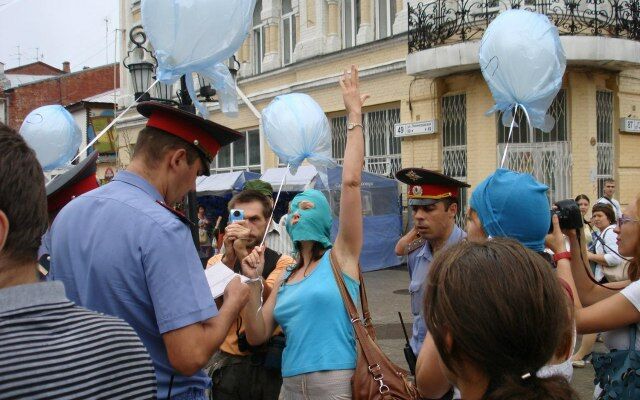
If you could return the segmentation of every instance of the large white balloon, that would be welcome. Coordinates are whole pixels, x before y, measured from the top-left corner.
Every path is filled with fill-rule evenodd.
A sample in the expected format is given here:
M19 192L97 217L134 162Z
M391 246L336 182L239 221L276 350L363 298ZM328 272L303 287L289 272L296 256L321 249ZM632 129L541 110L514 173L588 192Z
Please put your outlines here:
M237 112L237 99L235 95L235 84L227 68L220 64L232 56L242 44L249 32L256 0L143 0L141 6L143 27L153 47L158 61L157 78L165 83L171 83L186 73L188 89L194 102L202 113L205 108L196 100L191 74L197 72L213 80L214 86L221 96L223 111L230 113Z
M326 167L333 166L334 162L331 157L331 129L327 117L319 105L309 96L305 94L294 93L278 96L263 110L262 115L263 130L269 145L283 163L290 164L293 174L306 158L313 165L319 167Z
M82 142L82 133L69 112L63 107L59 105L48 105L36 109L29 113L23 122L19 131L29 146L34 150L43 170L49 171L68 164L76 154Z
M551 130L555 122L546 112L560 89L566 65L566 57L560 41L557 29L545 15L523 10L509 10L501 13L489 26L482 37L479 58L482 73L492 93L496 104L488 113L503 111L503 123L508 126L511 122L515 106L522 107L528 115L531 123L534 127L547 131Z

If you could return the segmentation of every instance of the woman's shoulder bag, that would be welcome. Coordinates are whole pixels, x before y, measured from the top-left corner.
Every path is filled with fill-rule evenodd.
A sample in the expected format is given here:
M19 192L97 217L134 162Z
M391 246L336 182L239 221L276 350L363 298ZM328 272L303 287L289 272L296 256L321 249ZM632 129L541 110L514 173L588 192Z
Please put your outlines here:
M347 311L352 323L357 339L358 347L357 351L358 357L355 371L351 381L354 400L419 400L416 388L407 378L409 374L389 360L376 343L375 330L372 323L362 273L359 271L361 304L362 306L363 318L361 319L353 300L349 294L342 276L342 271L332 251L330 255L332 269Z

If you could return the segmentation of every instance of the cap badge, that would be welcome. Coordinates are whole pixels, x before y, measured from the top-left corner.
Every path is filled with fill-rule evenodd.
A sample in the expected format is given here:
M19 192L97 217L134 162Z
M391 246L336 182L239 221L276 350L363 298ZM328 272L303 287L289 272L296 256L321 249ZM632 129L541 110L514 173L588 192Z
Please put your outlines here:
M412 195L417 196L421 196L423 193L422 187L420 186L413 186L411 190L412 194Z
M411 170L406 174L407 178L411 179L412 181L416 181L421 179L422 177L415 172L416 171Z

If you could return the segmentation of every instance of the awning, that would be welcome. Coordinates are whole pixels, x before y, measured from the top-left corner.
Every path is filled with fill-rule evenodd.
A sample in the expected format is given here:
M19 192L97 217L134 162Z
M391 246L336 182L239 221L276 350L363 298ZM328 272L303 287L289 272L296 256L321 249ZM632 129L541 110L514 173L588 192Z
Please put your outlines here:
M286 172L286 179L283 187L283 191L288 192L300 192L310 188L316 188L316 183L320 181L318 174L318 172L314 166L309 165L307 166L300 166L297 171L296 175L292 175L287 168L273 168L266 170L260 179L269 183L272 185L274 192L278 191L284 175Z
M231 172L198 177L196 180L196 188L197 196L222 196L230 193L233 191L241 191L246 180L257 179L259 174L246 171L234 171L236 172Z

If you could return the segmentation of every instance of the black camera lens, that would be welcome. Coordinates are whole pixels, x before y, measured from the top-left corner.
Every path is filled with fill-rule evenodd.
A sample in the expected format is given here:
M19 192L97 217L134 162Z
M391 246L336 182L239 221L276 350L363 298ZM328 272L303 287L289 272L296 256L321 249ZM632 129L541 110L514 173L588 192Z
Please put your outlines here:
M237 210L233 212L233 216L235 217L239 217L240 216L240 212Z

